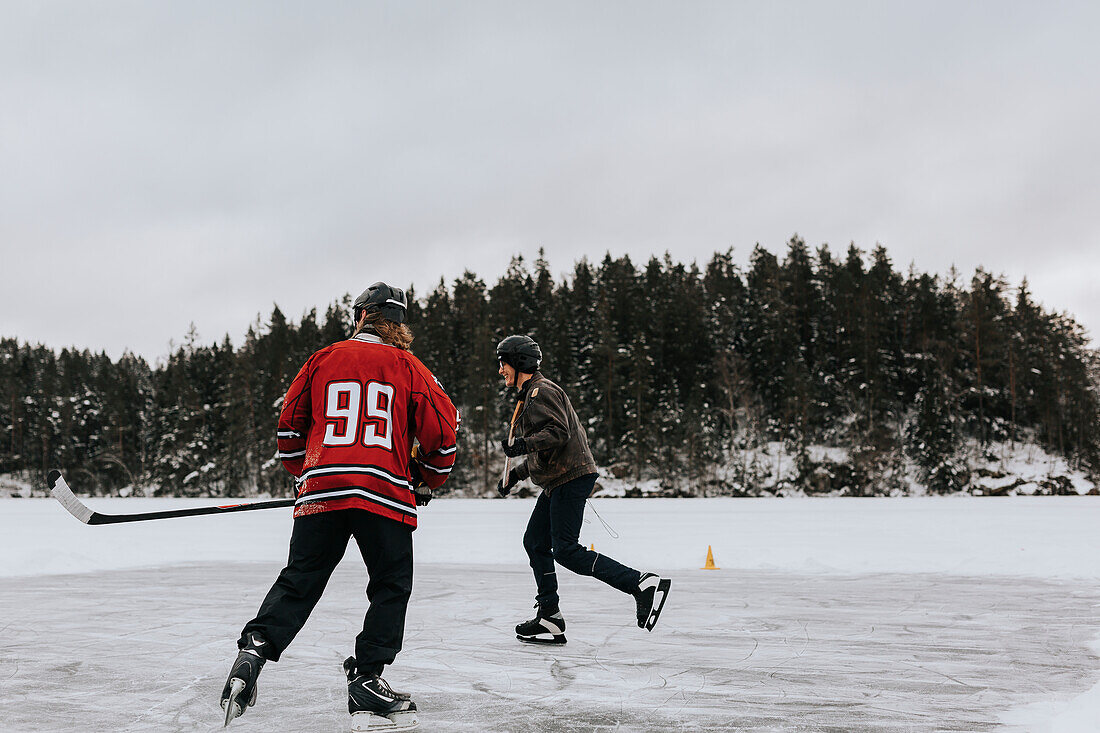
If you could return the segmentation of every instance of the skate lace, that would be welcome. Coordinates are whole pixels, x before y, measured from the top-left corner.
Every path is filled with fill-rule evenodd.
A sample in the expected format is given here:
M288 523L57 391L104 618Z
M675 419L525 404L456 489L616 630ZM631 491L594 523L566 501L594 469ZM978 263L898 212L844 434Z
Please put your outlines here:
M620 535L602 517L596 509L595 505L590 499L586 499L587 503L592 509L608 534L613 539L618 539Z
M544 615L540 605L537 600L533 607L536 611L535 617L525 622L528 624L539 624L540 620L544 618L549 619L554 619L556 615L552 614ZM560 617L560 611L556 612Z

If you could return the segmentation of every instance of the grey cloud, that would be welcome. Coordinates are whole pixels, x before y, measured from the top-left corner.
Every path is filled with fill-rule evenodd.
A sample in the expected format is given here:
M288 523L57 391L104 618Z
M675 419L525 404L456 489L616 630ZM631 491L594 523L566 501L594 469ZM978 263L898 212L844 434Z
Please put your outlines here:
M0 37L0 98L19 102L0 106L0 245L6 278L0 298L0 335L119 352L126 346L155 358L194 321L206 342L239 334L276 300L292 318L378 277L429 288L470 268L491 282L517 251L531 257L543 245L557 273L581 256L628 253L640 261L669 249L675 259L706 260L714 250L734 246L742 262L757 241L778 252L796 230L811 243L886 245L897 265L942 272L952 265L1034 275L1032 285L1048 307L1069 307L1069 291L1045 268L1053 252L1069 263L1100 246L1092 202L1100 199L1100 145L1091 131L1100 103L1091 72L1100 62L1090 35L1100 13L1090 4L689 3L327 3L308 7L259 3L5 3ZM1085 291L1073 296L1073 312L1095 329L1100 323L1100 302ZM64 310L73 299L83 305L79 326Z

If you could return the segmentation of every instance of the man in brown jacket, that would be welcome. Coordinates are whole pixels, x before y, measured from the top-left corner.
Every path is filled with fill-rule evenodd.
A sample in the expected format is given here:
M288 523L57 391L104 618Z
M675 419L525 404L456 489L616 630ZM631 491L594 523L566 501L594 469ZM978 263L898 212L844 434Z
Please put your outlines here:
M543 356L537 343L526 335L512 335L497 344L499 372L507 385L519 391L508 438L501 445L508 458L526 455L526 462L506 472L498 483L498 492L505 497L519 481L528 478L542 488L524 535L524 544L537 585L536 617L516 626L517 639L527 643L566 644L564 620L560 611L555 562L578 574L594 577L635 598L638 627L652 630L660 614L671 583L653 573L642 573L585 547L578 542L586 501L593 489L598 473L581 424L564 390L538 371Z

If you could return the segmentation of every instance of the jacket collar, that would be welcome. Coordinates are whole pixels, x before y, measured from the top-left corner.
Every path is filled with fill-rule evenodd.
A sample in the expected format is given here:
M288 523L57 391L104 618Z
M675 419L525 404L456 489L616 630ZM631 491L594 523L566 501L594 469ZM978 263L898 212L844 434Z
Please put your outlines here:
M518 397L521 401L526 398L531 389L533 384L544 378L540 371L536 371L518 392Z
M373 333L362 331L354 336L350 339L367 343L384 344L380 337Z

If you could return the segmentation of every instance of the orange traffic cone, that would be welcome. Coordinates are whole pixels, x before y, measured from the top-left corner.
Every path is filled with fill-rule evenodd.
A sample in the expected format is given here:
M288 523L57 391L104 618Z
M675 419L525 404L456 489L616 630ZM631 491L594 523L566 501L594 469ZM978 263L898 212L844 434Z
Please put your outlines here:
M590 545L590 551L594 551L594 543Z
M707 570L714 570L721 569L715 565L712 548L709 544L707 554L705 565L702 569Z

